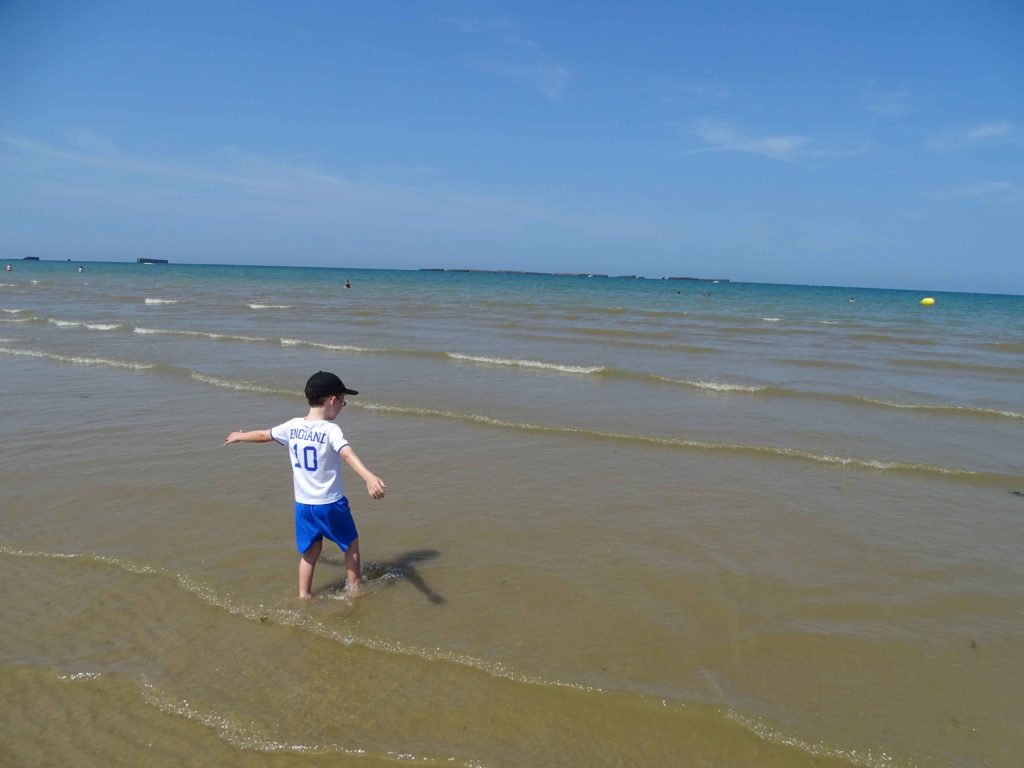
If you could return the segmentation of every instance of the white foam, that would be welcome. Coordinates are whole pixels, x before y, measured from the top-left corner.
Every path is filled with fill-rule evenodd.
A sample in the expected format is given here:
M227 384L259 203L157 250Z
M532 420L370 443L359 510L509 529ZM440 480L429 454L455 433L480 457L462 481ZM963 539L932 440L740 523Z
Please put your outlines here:
M437 757L394 750L375 752L356 746L348 746L335 743L327 744L305 744L289 742L261 732L253 723L243 724L212 711L202 709L187 699L177 700L156 688L152 683L145 682L143 695L144 701L164 713L196 722L215 732L221 740L241 750L265 753L285 753L307 755L338 755L376 758L377 763L383 761L404 763L410 762L428 765L461 765L465 768L484 768L479 761L472 759L460 762L456 757Z
M782 319L781 318L775 317L764 317L763 316L762 321L767 322L778 322Z
M291 308L291 305L258 304L249 303L247 306L254 310L275 309L273 310L282 309L287 309Z
M892 768L894 757L883 751L876 751L870 748L853 748L845 749L820 742L810 742L794 735L784 733L769 725L759 718L753 718L727 709L723 714L730 720L740 725L764 741L796 749L815 757L821 758L840 759L853 765L865 768Z
M17 308L3 308L2 311L8 314L17 314L26 311L25 309Z
M887 400L864 397L857 397L856 399L872 404L901 409L938 411L943 412L958 412L988 415L1016 419L1024 419L1024 413L1013 411L990 408L959 405L922 404L906 403L901 403Z
M60 675L59 679L72 681L85 680L92 680L102 677L101 673L95 672L79 672L75 673L72 673Z
M496 358L484 356L476 356L450 352L445 352L446 356L453 360L490 365L509 366L546 370L572 374L589 375L604 372L606 368L599 366L575 366L530 360Z
M85 553L55 553L39 551L28 551L15 549L4 545L0 545L0 553L10 556L17 557L63 560L81 560L115 566L127 572L139 574L154 575L162 572L151 566L116 557Z
M311 753L326 751L319 747L306 745L292 744L265 737L251 726L242 726L216 713L204 712L187 700L175 701L159 691L150 683L144 683L144 698L147 703L164 713L176 716L196 722L216 732L222 740L240 749L262 752L278 752ZM335 751L356 755L364 754L364 750L339 748Z
M0 322L5 323L20 323L31 322L32 318L0 318Z
M177 304L179 300L169 299L156 298L152 298L146 297L144 303L150 305L156 305Z
M270 609L265 607L239 604L229 596L219 593L211 587L183 574L176 574L174 578L177 585L208 604L249 620L264 623L269 621L282 626L293 626L345 646L357 645L371 650L405 656L414 657L433 662L440 661L467 667L495 677L543 687L560 687L602 694L602 689L586 684L547 679L519 672L503 663L489 661L462 653L435 648L431 649L409 645L395 641L390 641L371 638L359 638L313 619L302 612L286 609Z
M17 356L38 358L76 364L92 365L114 367L135 370L144 370L153 368L155 364L148 364L114 360L109 359L77 356L68 356L34 350L18 350L0 347L0 353L8 354Z
M205 337L215 340L232 340L250 342L262 342L270 340L264 337L254 337L239 335L192 331L185 331L184 335Z
M83 327L92 330L96 330L105 331L114 330L121 327L121 324L111 323L90 323L82 321L71 321L61 320L49 317L48 322L59 327Z
M804 450L768 445L697 441L688 439L601 431L582 428L508 421L478 414L453 412L434 409L385 405L368 402L358 402L358 406L372 411L444 418L532 432L569 434L609 440L623 440L654 445L710 451L749 452L806 460L829 465L848 466L889 471L893 470L932 473L950 476L979 476L979 471L924 464L819 454Z
M220 387L237 391L247 391L272 394L297 395L294 391L261 386L245 382L234 381L193 371L191 377L193 380Z
M363 353L386 352L391 351L383 348L368 348L350 345L332 344L308 341L299 339L281 338L280 342L282 346L306 346L334 351L354 352Z
M760 386L715 382L690 380L676 379L658 376L657 379L668 383L677 384L702 389L723 392L746 392L750 393L762 391L768 388L765 386Z
M133 332L144 335L157 335L161 334L166 335L174 335L190 337L201 337L216 340L231 340L251 342L263 342L271 340L265 337L255 337L199 331L185 330L158 329L139 327L135 327Z

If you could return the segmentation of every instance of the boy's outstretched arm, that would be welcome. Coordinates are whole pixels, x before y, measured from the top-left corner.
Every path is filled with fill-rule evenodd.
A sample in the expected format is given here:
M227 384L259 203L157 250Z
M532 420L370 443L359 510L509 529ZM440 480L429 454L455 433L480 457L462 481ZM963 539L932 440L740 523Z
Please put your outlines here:
M225 439L224 445L241 442L268 442L272 440L270 430L255 430L246 432L238 431L231 432Z
M386 486L381 478L372 473L362 462L352 449L351 446L346 446L339 451L341 456L346 462L366 483L367 489L370 496L375 499L384 498Z

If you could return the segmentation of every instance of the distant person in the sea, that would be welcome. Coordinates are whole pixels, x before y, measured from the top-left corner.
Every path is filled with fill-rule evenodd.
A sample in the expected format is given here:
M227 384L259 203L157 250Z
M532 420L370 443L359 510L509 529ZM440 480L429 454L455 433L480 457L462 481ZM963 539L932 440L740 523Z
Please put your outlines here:
M7 272L11 272L12 270L12 266L9 262L6 266L6 270Z
M79 266L77 270L80 273L84 272L84 267L80 266Z
M301 556L299 564L299 597L306 600L312 596L313 573L322 549L322 541L325 536L336 543L345 553L348 592L352 598L358 597L361 573L358 533L342 487L341 458L364 480L371 499L381 499L385 494L385 483L367 468L355 453L334 420L346 404L344 396L358 394L356 390L347 389L339 377L331 372L319 371L309 378L304 389L310 410L305 417L294 418L268 430L232 431L225 439L225 445L241 442L267 442L274 440L289 448L289 459L292 465L295 502L296 545Z
M344 287L347 288L351 288L351 285L349 280L347 278L344 283Z

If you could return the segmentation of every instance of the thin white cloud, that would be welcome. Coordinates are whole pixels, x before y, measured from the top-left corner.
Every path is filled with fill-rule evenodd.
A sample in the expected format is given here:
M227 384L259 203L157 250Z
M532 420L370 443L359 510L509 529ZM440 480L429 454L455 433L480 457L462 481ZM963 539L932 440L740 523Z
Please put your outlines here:
M395 220L455 233L469 231L513 230L532 225L548 225L588 237L633 238L645 236L656 228L652 221L635 217L572 211L539 199L519 198L463 190L425 180L405 184L369 181L355 181L312 164L254 155L230 147L199 161L186 162L174 159L147 159L119 151L97 138L98 152L71 149L17 137L0 135L0 166L14 158L29 169L27 175L37 179L58 178L56 190L87 180L91 189L130 190L156 199L185 183L186 197L192 199L195 184L203 186L199 198L226 207L251 204L283 216L288 213L327 220L369 220L390 225ZM99 174L98 169L114 174Z
M1007 121L999 121L981 125L968 130L967 137L970 141L982 141L990 138L1007 135L1013 126Z
M862 103L865 109L876 115L888 117L906 114L913 111L910 104L911 92L907 90L882 90L873 83L867 83L864 87L862 98Z
M535 89L551 100L560 100L570 80L570 73L564 68L556 65L544 64L503 64L493 64L492 69L512 80L522 83Z
M466 34L481 34L489 32L512 29L513 25L510 21L503 19L469 19L462 17L444 17L441 22L457 27Z
M77 164L143 175L150 175L187 181L204 182L252 190L282 190L286 188L277 180L223 172L170 160L147 160L126 155L113 149L109 142L93 142L96 147L103 147L102 151L96 151L69 149L9 136L0 136L0 143L27 153Z
M1008 138L1015 132L1015 125L1009 121L1001 120L973 126L952 129L936 135L927 140L925 147L930 151L938 153L944 153L967 149Z
M965 185L936 189L925 192L925 196L937 200L1011 200L1020 198L1019 189L1013 182L1002 180L996 181L982 181Z
M477 26L469 20L457 17L445 17L440 20L445 24L457 27L465 33L470 34L477 32Z
M479 36L488 40L500 53L496 56L497 60L479 64L484 69L500 75L507 79L534 89L550 100L560 100L572 78L567 68L545 56L537 42L523 33L516 24L506 19L487 19L483 20L450 17L442 20L469 35Z
M660 101L667 104L708 100L725 101L731 98L731 92L725 87L716 83L701 81L671 82L663 80L658 80L649 84L646 88Z
M721 151L746 153L783 161L793 161L863 154L867 150L862 146L842 147L824 144L810 136L802 134L754 135L743 132L732 122L710 117L704 117L695 122L689 132L709 145L693 152Z
M69 132L68 141L75 147L81 150L94 154L115 154L117 150L114 144L110 142L107 138L92 131L82 129Z

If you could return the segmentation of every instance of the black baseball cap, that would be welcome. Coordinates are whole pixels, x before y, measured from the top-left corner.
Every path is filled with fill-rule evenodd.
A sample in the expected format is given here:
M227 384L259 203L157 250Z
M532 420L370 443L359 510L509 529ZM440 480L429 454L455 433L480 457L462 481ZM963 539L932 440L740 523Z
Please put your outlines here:
M319 371L309 378L305 387L305 397L311 401L335 395L346 394L357 395L358 391L346 388L341 379L335 373Z

